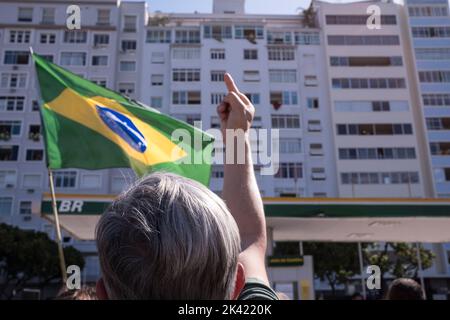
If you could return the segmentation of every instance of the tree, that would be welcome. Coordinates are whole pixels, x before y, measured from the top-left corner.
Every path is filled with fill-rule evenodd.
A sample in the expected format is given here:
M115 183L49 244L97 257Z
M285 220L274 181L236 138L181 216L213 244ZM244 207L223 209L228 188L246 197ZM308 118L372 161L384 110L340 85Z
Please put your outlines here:
M307 9L303 9L302 13L303 17L303 23L304 27L315 28L317 27L316 18L316 12L314 9L313 3L312 1L310 5Z
M20 230L19 228L0 223L0 298L5 299L11 299L17 294L21 292L27 284L31 282L40 288L42 288L52 281L61 279L61 273L59 265L59 260L56 242L50 239L46 233L40 232ZM67 265L77 265L82 269L85 264L84 259L81 252L70 246L64 249L64 254Z
M376 265L380 267L381 271L381 276L382 292L385 288L385 278L386 274L390 274L397 278L417 278L418 276L419 267L417 255L417 247L415 244L386 242L385 244L373 243L367 245L364 254L366 263L372 265ZM432 251L426 249L421 245L419 245L420 256L423 270L430 268L432 266L435 255Z
M328 243L322 242L309 242L303 244L304 252L305 255L312 255L314 260L314 273L316 277L323 281L327 281L331 288L333 297L336 297L336 286L339 284L346 284L352 276L360 272L356 243L336 243L332 242Z

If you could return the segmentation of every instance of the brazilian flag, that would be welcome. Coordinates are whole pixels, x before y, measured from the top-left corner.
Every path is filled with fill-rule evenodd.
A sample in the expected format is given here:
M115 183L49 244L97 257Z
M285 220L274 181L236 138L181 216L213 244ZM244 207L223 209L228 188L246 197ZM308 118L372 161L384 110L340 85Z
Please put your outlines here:
M154 109L145 106L120 94L92 83L50 62L36 54L32 54L35 63L42 101L41 110L48 164L49 169L77 168L93 170L111 168L132 168L138 176L157 170L172 172L198 181L206 185L209 184L213 143L213 137L190 125L163 114ZM182 134L176 134L181 139L171 139L175 129Z

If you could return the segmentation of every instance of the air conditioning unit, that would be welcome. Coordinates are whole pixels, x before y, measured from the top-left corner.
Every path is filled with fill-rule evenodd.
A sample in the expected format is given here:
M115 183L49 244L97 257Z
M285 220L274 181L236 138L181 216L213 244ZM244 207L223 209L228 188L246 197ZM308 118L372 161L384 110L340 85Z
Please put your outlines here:
M16 91L16 89L10 89L9 93L10 92L11 93L15 93Z
M36 191L33 189L27 189L27 193L33 193Z
M31 215L24 215L23 217L23 221L31 221L32 218Z
M6 184L6 188L14 188L14 185L12 184Z
M19 70L19 66L15 65L12 67L12 70Z

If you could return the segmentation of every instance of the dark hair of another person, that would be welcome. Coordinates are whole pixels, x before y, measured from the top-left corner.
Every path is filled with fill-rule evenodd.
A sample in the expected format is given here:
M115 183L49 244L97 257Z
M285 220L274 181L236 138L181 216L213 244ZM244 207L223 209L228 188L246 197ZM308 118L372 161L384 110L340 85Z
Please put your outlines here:
M401 278L393 281L389 288L386 298L389 300L424 300L423 292L421 287L415 280L406 278Z
M95 288L88 286L84 286L79 289L67 290L62 290L55 298L55 300L97 300L96 291L95 293Z

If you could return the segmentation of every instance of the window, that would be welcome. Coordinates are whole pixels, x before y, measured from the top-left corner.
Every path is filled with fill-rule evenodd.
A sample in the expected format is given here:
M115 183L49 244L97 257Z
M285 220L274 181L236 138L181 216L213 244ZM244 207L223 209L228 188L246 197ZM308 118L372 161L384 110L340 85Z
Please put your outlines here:
M303 167L302 163L280 163L278 172L275 174L275 178L292 179L299 179L303 178Z
M295 44L300 45L320 45L320 36L318 32L295 32L294 34Z
M409 16L414 17L432 17L430 16L437 17L441 17L448 16L448 10L446 6L409 6L408 9Z
M402 89L406 88L406 81L402 78L373 78L369 79L365 78L332 78L332 85L333 89L395 89Z
M296 83L297 81L297 73L295 69L291 70L292 69L270 69L269 72L269 81L273 83Z
M126 32L136 32L137 18L137 16L128 15L124 15L124 20L123 31Z
M368 20L370 16L366 15L326 15L326 24L329 25L366 25ZM396 25L396 15L380 15L381 25Z
M416 48L415 51L417 60L450 60L450 48Z
M328 45L369 45L373 46L386 45L399 45L400 43L399 37L395 35L385 35L381 36L377 35L360 36L354 35L356 36L344 35L328 35Z
M255 26L247 25L249 26L240 25L236 25L235 28L235 38L238 39L246 39L252 42L256 40L257 39L263 39L264 37L264 27L262 26Z
M211 177L214 178L223 179L224 177L224 170L222 166L213 166L211 172Z
M151 97L150 101L150 105L151 107L159 109L162 108L163 104L162 106L162 97Z
M42 18L41 23L44 24L54 24L55 22L55 8L43 8L42 11Z
M207 39L215 39L219 41L222 41L222 39L231 39L232 37L232 26L218 25L206 25L203 27L204 33L204 38Z
M224 60L225 58L225 49L211 49L210 54L211 59L214 60Z
M335 101L335 108L337 112L388 112L393 111L397 112L409 110L408 101L385 101L379 100L381 101Z
M211 71L211 81L214 82L223 82L224 80L225 71Z
M175 105L200 105L201 103L201 95L200 91L174 91L172 95L172 103Z
M268 50L268 59L272 61L290 61L295 60L295 50L291 48L287 48L269 47Z
M62 52L61 55L61 65L68 66L85 66L86 64L86 53L82 52Z
M0 112L5 111L23 111L24 107L25 97L17 96L0 96Z
M24 215L28 215L32 214L32 202L30 201L21 201L19 205L19 214Z
M307 108L311 110L315 110L319 109L319 98L307 98Z
M56 34L52 33L41 33L40 36L40 43L43 44L54 44L56 41Z
M388 57L347 57L332 56L330 59L330 66L343 66L358 67L381 66L402 66L403 64L402 57L398 56Z
M53 171L54 183L56 188L75 188L76 185L77 173L76 171L55 171L54 173Z
M1 120L0 121L0 133L4 138L7 137L16 136L20 136L21 132L21 121Z
M200 80L200 69L173 69L172 74L172 81L177 82L199 82Z
M172 53L173 51L173 56L172 54L173 59L182 60L196 60L200 59L200 49L198 48L173 48Z
M377 112L386 111L390 111L390 105L389 101L372 101L372 111Z
M9 42L12 43L21 43L25 44L26 43L30 43L30 41L31 31L17 30L10 30L9 33Z
M444 82L446 83L450 82L450 71L421 71L420 70L419 75L420 82L425 83L440 83Z
M11 197L0 197L0 215L3 216L7 216L11 215L12 211L12 206L13 198Z
M110 10L108 9L98 9L97 12L97 25L102 26L106 26L110 25Z
M105 88L107 87L107 80L103 78L92 78L91 81L97 85L98 85Z
M133 83L119 83L119 92L125 95L126 95L130 96L134 94L135 90L135 84Z
M322 129L320 120L308 120L308 132L321 132Z
M274 92L270 92L270 101L273 106L275 109L279 109L282 105L298 105L298 97L297 92L293 91L285 91L281 92L277 91L272 91Z
M33 8L18 7L18 22L32 22L33 18Z
M450 118L426 118L426 123L428 131L429 130L450 130Z
M153 74L151 77L151 85L154 86L161 86L163 85L163 81L164 77L163 74Z
M63 42L66 43L86 43L87 41L87 33L86 31L72 30L70 31L65 31L64 34Z
M136 71L136 62L134 61L120 61L120 71L125 72L132 72Z
M284 154L285 153L300 153L302 152L301 143L301 139L297 138L281 138L279 142L280 152L280 153Z
M304 78L304 85L307 87L314 87L318 86L318 81L317 76L313 75L305 75Z
M351 173L341 173L341 183L344 184L419 184L419 176L418 172L353 172Z
M21 88L26 88L27 84L27 74L25 73L3 73L1 74L0 87L3 88L10 88L14 89Z
M0 188L12 188L16 186L17 176L16 171L8 170L1 170L0 173Z
M27 65L29 62L29 53L26 51L8 51L10 50L6 51L5 50L4 63L9 65L14 64L23 65Z
M169 30L147 30L147 34L146 41L148 43L171 43L171 31Z
M108 45L109 43L109 35L107 34L94 34L94 47L104 47Z
M123 52L134 51L135 51L137 47L137 43L136 40L122 40L121 45L121 49Z
M258 50L256 49L244 49L244 59L247 60L257 60L258 58Z
M447 27L412 27L412 34L413 38L446 38L450 37L450 26L445 26Z
M200 30L196 29L194 30L176 30L175 33L175 43L188 44L200 43Z
M94 56L96 55L92 56L92 66L107 66L108 64L108 56Z
M383 148L340 148L338 152L339 154L339 159L344 160L364 160L368 159L375 160L382 160L389 159L387 160L410 159L415 159L416 157L415 148L405 147L387 148Z
M321 168L315 167L317 168L312 167L314 168L311 168L311 179L314 181L321 181L326 180L325 168Z
M42 58L48 60L46 61L53 62L54 60L54 56L49 54L47 55L41 55Z
M39 125L31 125L29 126L28 135L28 139L32 140L37 142L38 141L40 140L41 130L41 126Z
M347 124L337 124L337 131L338 135L409 135L413 132L411 124Z
M321 143L311 143L309 146L309 152L311 156L323 156L323 147Z
M43 150L39 149L28 149L26 152L26 161L42 161L44 156L44 154Z
M446 156L450 156L450 142L431 142L430 145L430 151L432 155Z
M444 168L445 180L446 181L450 181L450 168Z
M224 99L226 95L225 93L212 93L211 96L211 104L214 105L219 105Z
M260 80L260 76L259 71L255 70L245 70L244 73L244 81L249 82L259 82Z
M16 161L18 160L18 156L19 146L15 145L8 146L4 145L0 145L0 161Z
M257 105L260 104L260 94L258 93L247 93L245 94L250 101L253 105Z
M297 115L272 115L271 120L272 124L272 128L289 129L296 129L300 128L300 117Z
M151 58L151 62L154 64L164 64L165 62L165 57L164 52L152 52Z
M40 108L39 104L37 100L33 100L32 103L32 111L39 111L40 109Z
M281 44L288 45L292 44L292 33L289 31L268 31L267 34L267 43L270 44Z

